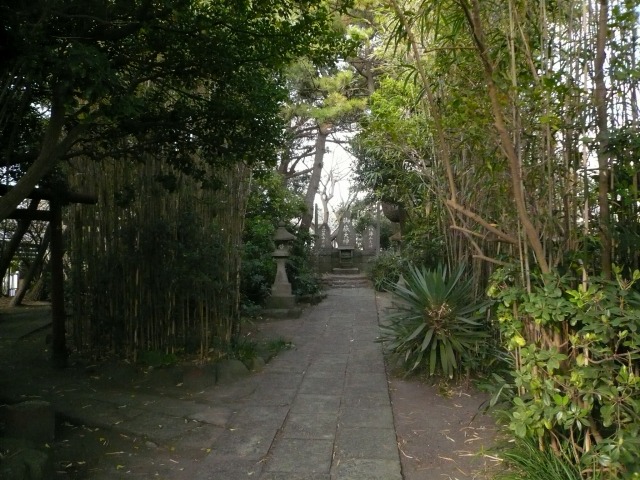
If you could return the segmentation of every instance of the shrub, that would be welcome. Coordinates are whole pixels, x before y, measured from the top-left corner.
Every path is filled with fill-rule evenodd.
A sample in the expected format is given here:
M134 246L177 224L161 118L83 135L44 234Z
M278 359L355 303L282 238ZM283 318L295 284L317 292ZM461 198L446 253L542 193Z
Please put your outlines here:
M241 291L244 303L248 305L261 303L268 296L275 272L275 264L272 255L274 249L273 242L273 236L275 228L271 219L257 218L249 218L245 227L243 245L241 272Z
M143 350L138 352L137 358L137 362L142 365L156 368L176 365L178 362L178 357L172 353L167 353L157 350Z
M267 351L269 354L269 359L277 355L281 352L293 348L293 343L287 340L282 337L278 337L267 341L265 346Z
M474 300L472 296L471 282L463 278L464 269L460 268L452 274L441 266L434 270L410 266L406 279L406 285L388 285L395 298L387 322L382 328L381 340L392 355L401 361L404 368L409 372L424 368L431 376L438 372L450 378L460 374L463 370L468 372L474 363L474 358L485 343L487 336L485 326L481 320L480 307Z
M316 295L321 291L321 286L320 277L314 269L312 263L313 255L311 249L311 235L307 232L299 230L295 232L296 237L291 247L291 254L287 261L286 266L288 278L292 286L292 291L295 296Z
M369 276L376 290L381 291L391 284L395 284L399 280L400 276L405 268L404 261L398 253L392 250L386 250L379 253L371 263L369 271Z
M507 468L506 472L497 475L496 480L582 480L582 476L579 468L572 464L570 457L565 451L558 454L548 451L542 450L530 439L519 439L501 455Z
M272 256L275 247L273 237L279 221L297 217L305 210L304 202L293 192L288 190L283 184L281 175L274 171L255 171L251 185L251 191L247 205L243 238L241 273L241 294L246 305L261 304L269 295L276 271L276 263ZM309 262L308 257L304 252L304 243L309 241L305 238L295 242L294 251L287 264L295 263L294 269L295 273L302 269L305 262ZM287 229L295 235L300 235L288 224ZM296 290L294 279L289 279Z
M584 284L568 277L550 276L527 292L515 284L509 272L501 271L494 275L489 294L496 299L496 320L506 347L514 359L514 370L511 384L502 386L501 391L513 392L506 411L508 427L517 438L532 442L551 455L555 452L571 452L570 459L586 478L634 478L640 464L640 316L640 294L633 289L634 282L640 278L640 272L635 272L632 281L626 281L618 275L615 283L595 278Z

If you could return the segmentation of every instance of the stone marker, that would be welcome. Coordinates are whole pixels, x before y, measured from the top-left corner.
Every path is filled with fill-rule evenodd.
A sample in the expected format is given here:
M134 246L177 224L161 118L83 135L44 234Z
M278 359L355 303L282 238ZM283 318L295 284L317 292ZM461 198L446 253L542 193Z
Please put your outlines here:
M41 444L53 441L55 437L55 415L50 403L42 400L31 400L7 406L4 414L5 420L5 437L20 438L30 440L37 444Z
M217 382L221 384L229 383L239 378L249 375L249 370L242 361L233 359L226 359L216 364Z
M0 437L0 450L6 455L0 463L0 478L3 480L47 480L53 477L53 467L49 455L45 452L30 447L28 441L16 439Z

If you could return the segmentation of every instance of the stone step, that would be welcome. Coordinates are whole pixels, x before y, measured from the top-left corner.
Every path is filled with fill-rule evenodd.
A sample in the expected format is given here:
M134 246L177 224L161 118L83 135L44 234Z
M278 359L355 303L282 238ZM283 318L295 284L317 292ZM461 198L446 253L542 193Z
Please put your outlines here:
M332 274L339 275L356 275L360 273L360 272L359 268L355 267L341 267L337 268L333 268L332 270Z
M372 286L370 280L363 274L325 274L322 278L322 284L331 288L345 288L368 287Z

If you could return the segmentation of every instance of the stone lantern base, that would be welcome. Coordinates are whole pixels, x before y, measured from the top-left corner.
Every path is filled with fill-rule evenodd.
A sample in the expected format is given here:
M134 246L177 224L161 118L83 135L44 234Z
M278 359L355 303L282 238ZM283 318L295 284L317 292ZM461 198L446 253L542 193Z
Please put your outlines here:
M271 296L266 300L265 309L263 312L265 316L273 318L298 318L301 313L301 309L296 307L296 301L295 297L292 293L292 287L288 280L285 267L285 262L288 255L284 251L278 250L274 253L277 265L277 269L275 279L271 289Z
M262 311L265 316L273 318L298 318L301 313L301 309L296 306L296 301L295 297L292 293L292 287L288 279L285 265L286 261L289 256L289 243L296 238L284 228L284 223L281 222L274 236L276 248L272 255L276 261L276 273L274 282L271 288L271 295L266 302L266 308Z
M286 309L295 308L296 304L295 296L291 295L275 295L268 298L265 305L267 309Z
M272 297L267 300L265 308L262 311L264 317L274 319L292 319L299 318L302 312L300 307L295 306L295 298L289 299L281 297Z

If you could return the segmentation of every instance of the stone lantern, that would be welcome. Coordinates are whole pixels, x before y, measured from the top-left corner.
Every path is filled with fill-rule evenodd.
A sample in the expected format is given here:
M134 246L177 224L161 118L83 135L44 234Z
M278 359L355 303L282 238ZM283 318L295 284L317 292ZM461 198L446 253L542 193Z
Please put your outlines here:
M295 306L295 298L292 293L292 288L287 276L285 264L287 259L290 255L291 243L296 237L285 229L283 221L278 227L274 236L274 240L276 247L272 255L276 261L277 267L275 279L271 289L271 295L267 301L267 307L273 309L288 309Z

